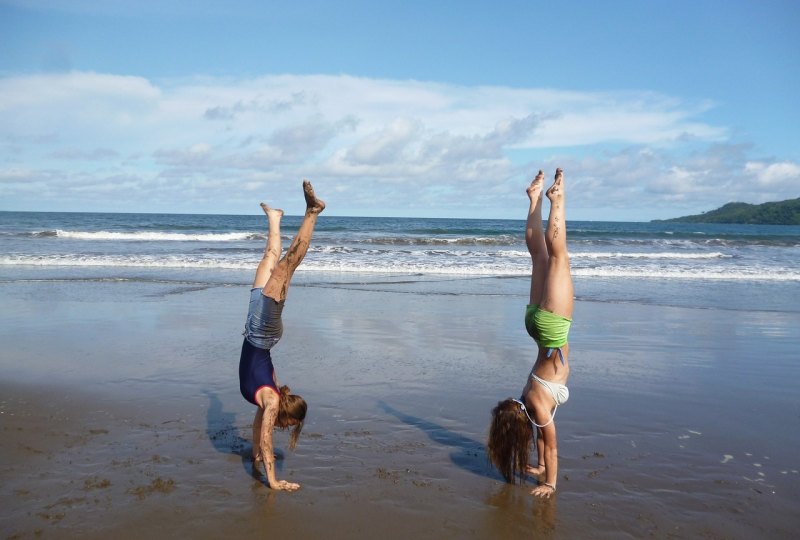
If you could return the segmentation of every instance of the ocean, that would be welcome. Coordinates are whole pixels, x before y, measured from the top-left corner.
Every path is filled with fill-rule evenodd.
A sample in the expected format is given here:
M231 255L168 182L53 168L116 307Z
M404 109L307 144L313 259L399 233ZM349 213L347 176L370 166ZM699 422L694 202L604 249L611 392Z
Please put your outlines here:
M800 226L785 226L573 221L568 223L568 240L577 299L661 304L668 305L796 312L800 289ZM0 280L36 280L158 281L183 283L244 285L250 281L266 240L266 218L262 215L226 215L0 212ZM527 295L531 263L524 242L523 220L341 217L321 215L310 250L293 282L302 286L354 286L446 294L500 294ZM281 226L284 248L288 245L302 218L286 215Z

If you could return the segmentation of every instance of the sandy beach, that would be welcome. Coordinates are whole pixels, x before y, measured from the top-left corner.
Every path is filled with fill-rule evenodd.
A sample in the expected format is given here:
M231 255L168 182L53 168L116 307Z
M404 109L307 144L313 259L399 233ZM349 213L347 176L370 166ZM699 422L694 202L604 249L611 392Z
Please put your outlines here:
M493 294L490 280L475 280L474 294L451 295L437 288L362 285L355 279L321 287L301 278L291 289L284 314L285 336L272 353L279 379L308 400L311 409L296 453L286 450L287 434L277 434L278 476L302 484L297 493L273 493L250 465L250 426L254 410L238 393L237 366L248 287L126 282L0 283L0 339L2 346L0 474L3 538L261 537L285 533L298 538L508 538L514 536L564 538L791 538L798 530L800 411L797 389L800 313L748 312L578 300L572 334L570 401L558 410L560 468L558 497L547 501L533 500L528 486L508 486L487 463L484 445L491 407L501 398L518 395L533 360L534 346L522 328L524 294ZM510 289L524 291L524 280Z

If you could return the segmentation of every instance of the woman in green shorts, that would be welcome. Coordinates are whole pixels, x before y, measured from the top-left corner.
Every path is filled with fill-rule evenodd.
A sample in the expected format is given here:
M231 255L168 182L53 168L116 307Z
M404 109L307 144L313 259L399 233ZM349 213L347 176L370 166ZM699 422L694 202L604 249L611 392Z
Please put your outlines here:
M542 213L542 200L544 175L541 170L526 190L530 201L526 229L526 241L533 263L530 298L525 315L525 328L538 345L538 355L519 399L510 398L500 402L493 410L488 443L489 458L511 484L518 475L523 480L528 475L533 475L544 479L531 491L534 496L548 498L556 492L558 462L556 428L554 420L557 407L567 401L569 394L566 384L569 373L569 345L567 340L573 311L573 287L566 241L565 201L562 169L557 169L553 185L545 192L551 204L547 230L543 230ZM535 438L538 459L536 467L529 465L530 448Z

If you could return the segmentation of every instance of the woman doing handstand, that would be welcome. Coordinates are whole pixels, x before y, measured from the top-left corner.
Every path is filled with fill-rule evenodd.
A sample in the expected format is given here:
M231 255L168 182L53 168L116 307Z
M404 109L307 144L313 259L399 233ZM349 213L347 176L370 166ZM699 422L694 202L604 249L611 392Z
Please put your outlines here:
M562 170L557 168L554 184L545 192L551 204L546 234L542 224L542 198L544 175L541 170L526 190L530 201L526 227L526 241L533 265L531 280L530 301L526 309L525 320L526 329L538 346L537 358L524 387L520 399L507 399L498 403L493 410L488 442L488 453L491 461L509 482L513 483L515 476L544 475L544 481L531 491L534 496L549 498L556 490L558 463L556 429L554 418L557 407L567 401L569 394L566 384L569 373L569 346L567 341L573 310L573 286L567 249L563 178ZM538 462L536 467L529 466L529 451L534 438L534 429L537 433L536 442Z
M273 427L284 429L293 427L289 443L290 450L295 448L307 412L307 404L300 396L290 393L288 386L279 386L270 355L270 349L278 343L283 331L281 316L291 278L307 252L319 213L325 208L325 203L316 197L309 181L303 181L303 187L307 208L299 229L284 257L280 259L281 249L280 222L284 211L260 204L268 219L269 228L266 248L257 269L251 292L239 367L240 390L244 398L258 407L253 424L253 448L254 468L263 461L269 485L272 489L293 491L299 488L299 484L276 479L272 437Z

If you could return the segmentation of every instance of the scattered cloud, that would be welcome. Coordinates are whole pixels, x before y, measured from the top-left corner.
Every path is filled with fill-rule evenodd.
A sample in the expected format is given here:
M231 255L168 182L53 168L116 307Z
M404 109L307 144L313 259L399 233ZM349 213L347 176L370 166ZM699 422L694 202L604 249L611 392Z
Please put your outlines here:
M411 215L480 215L513 218L522 189L536 169L564 167L570 181L570 204L589 219L648 219L710 209L732 200L760 202L797 196L800 164L755 156L750 146L730 144L728 128L707 122L703 116L715 106L711 101L689 102L649 92L580 92L533 88L471 87L425 82L322 75L282 75L233 80L204 77L154 82L140 77L84 72L0 77L0 196L4 209L116 210L121 197L131 211L245 212L252 210L254 192L295 198L300 178L312 178L337 213Z
M204 113L204 117L208 120L234 120L237 115L244 114L251 112L277 112L288 111L296 106L303 105L305 100L305 96L304 92L298 92L285 99L264 103L256 99L245 101L240 100L229 106L223 106L219 105L208 108Z

